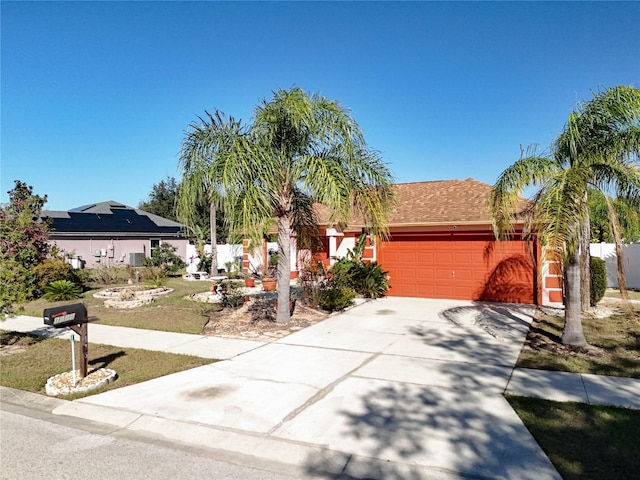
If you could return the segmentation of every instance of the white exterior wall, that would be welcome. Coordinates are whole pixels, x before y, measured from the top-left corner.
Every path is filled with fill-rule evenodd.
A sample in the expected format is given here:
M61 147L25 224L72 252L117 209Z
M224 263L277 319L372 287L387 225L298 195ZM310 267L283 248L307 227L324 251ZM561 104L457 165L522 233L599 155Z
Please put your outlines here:
M229 262L241 261L243 253L242 245L237 245L225 244L223 245L217 245L217 263L219 269L225 269L225 264ZM195 245L188 243L186 246L186 253L187 272L192 273L196 271L199 263L199 257ZM204 247L206 254L211 254L212 249L210 244L206 244Z
M625 276L628 288L640 289L640 242L623 246L623 259ZM607 269L607 286L610 288L618 288L617 273L617 257L615 249L615 244L599 243L590 245L590 255L605 260Z
M243 246L240 244L235 245L229 244L219 244L217 247L217 257L219 270L226 270L226 263L235 261L242 262L243 252ZM195 245L186 244L187 272L191 273L196 272L199 263L199 259ZM264 263L263 252L263 248L258 248L249 255L250 272L258 271L262 272ZM297 271L297 255L295 238L291 238L291 266L290 271L294 272ZM277 242L267 242L267 252L277 252L278 248ZM204 248L207 254L211 254L211 244L206 244Z

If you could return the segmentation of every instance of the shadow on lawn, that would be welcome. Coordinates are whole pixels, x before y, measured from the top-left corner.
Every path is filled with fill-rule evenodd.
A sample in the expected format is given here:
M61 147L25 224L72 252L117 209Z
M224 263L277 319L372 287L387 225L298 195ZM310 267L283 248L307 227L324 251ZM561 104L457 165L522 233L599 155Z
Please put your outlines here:
M125 356L126 354L123 350L116 352L97 358L88 361L88 365L95 366L96 371L102 368L107 368L110 364L119 358Z

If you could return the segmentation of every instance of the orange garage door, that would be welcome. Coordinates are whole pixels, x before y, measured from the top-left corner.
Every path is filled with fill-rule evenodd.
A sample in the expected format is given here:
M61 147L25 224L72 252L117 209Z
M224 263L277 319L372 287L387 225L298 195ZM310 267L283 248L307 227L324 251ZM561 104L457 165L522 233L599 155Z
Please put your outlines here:
M393 235L389 241L381 242L378 251L378 260L384 270L388 271L390 276L390 290L387 294L395 296L460 299L522 303L535 303L536 279L532 262L524 241L516 240L496 242L491 234L477 233L413 234Z

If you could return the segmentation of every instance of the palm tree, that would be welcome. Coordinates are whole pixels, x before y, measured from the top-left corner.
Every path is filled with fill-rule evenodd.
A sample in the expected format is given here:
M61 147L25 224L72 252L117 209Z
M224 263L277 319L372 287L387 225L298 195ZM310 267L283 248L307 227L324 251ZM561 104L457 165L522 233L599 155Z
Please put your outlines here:
M395 198L391 173L377 154L368 148L360 128L345 108L318 95L308 95L299 88L275 91L272 101L264 101L255 109L253 124L245 127L219 113L209 117L212 137L201 139L202 144L225 145L218 149L213 165L215 189L223 199L226 217L232 223L231 230L258 241L275 219L278 234L277 297L278 301L277 322L289 322L291 235L305 236L317 225L312 206L317 201L328 208L333 223L346 222L354 215L363 219L372 233L386 234L386 215Z
M640 150L640 90L621 86L607 89L594 94L594 98L578 107L568 118L568 123L553 145L551 155L539 156L534 153L524 156L501 174L492 190L491 205L496 236L501 237L512 230L516 204L526 187L538 186L532 205L526 216L526 232L537 231L544 243L543 261L553 257L562 261L565 298L565 323L562 338L563 343L571 345L585 345L586 341L582 330L581 311L583 295L589 302L589 291L581 279L581 270L587 274L582 276L589 281L589 262L580 259L581 251L588 260L589 228L588 196L590 187L625 198L636 206L640 201L640 171L638 157ZM614 227L614 236L618 247L620 289L624 289L623 271L621 267L621 243L618 229ZM611 201L608 211L614 226L619 225Z
M215 116L205 112L209 120L200 118L200 122L194 122L189 125L189 129L182 143L179 166L183 174L183 178L178 192L177 205L177 215L179 220L192 229L196 226L198 206L205 202L209 205L209 224L212 250L211 275L217 275L218 271L217 258L217 230L216 226L218 205L220 201L219 192L216 188L213 165L217 158L227 152L230 146L230 139L234 138L241 125L232 119L223 118L218 112Z

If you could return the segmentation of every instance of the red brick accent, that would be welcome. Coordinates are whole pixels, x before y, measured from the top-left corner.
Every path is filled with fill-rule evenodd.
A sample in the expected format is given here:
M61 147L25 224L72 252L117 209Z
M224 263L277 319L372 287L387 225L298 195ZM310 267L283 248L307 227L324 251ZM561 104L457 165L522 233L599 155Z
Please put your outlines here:
M559 277L551 276L547 276L545 279L545 287L551 289L561 289L562 287L561 282L561 278Z
M549 301L553 303L562 303L563 299L562 295L562 291L558 290L551 290L553 291L549 291Z

